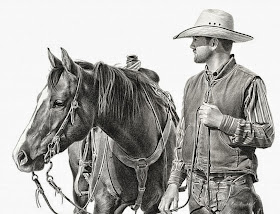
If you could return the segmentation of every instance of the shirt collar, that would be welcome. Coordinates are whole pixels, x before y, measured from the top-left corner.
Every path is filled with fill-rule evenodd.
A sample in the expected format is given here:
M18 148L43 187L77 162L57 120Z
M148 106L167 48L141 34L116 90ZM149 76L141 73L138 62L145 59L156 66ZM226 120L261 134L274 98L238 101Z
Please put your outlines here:
M214 80L219 79L223 77L229 73L233 68L236 64L236 62L233 54L232 54L227 62L219 67L215 72L210 72L207 65L205 67L205 71L207 78L213 79Z

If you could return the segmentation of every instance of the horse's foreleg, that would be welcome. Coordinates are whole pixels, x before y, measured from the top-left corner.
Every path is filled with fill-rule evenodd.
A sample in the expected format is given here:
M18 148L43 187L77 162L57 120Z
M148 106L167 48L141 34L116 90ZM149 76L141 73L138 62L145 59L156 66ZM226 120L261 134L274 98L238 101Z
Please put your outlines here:
M155 214L160 213L159 208L158 210L158 205L160 204L155 204L155 205L151 207L151 208L144 212L144 214Z
M155 214L160 213L159 209L158 208L160 201L161 196L162 198L162 192L159 188L157 192L155 189L154 196L155 197L151 197L150 200L150 204L147 205L149 206L143 207L145 209L144 214Z
M121 200L118 198L110 194L107 190L105 186L103 188L99 189L99 190L95 196L94 214L119 214L123 213L123 212L126 207L121 205Z

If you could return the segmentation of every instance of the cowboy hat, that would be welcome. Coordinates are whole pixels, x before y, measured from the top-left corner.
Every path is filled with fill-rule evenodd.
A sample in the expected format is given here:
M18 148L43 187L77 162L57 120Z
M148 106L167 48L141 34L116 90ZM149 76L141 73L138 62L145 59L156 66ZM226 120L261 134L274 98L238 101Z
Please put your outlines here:
M253 37L245 34L234 31L234 23L232 15L224 11L216 9L209 9L202 11L202 12L199 17L195 24L195 26L184 31L175 36L174 39L185 38L197 36L211 37L230 40L234 42L244 42L249 41L253 39Z

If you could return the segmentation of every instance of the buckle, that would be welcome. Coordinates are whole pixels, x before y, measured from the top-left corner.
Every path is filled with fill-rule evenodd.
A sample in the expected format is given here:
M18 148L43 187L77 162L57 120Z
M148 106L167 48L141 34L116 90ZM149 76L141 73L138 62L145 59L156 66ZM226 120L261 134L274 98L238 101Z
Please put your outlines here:
M71 105L72 109L75 109L79 107L78 101L76 99L72 101Z
M138 164L137 163L137 168L146 168L148 165L145 158L141 158L137 160Z
M146 188L145 187L141 188L143 187L139 187L138 190L140 192L145 192Z

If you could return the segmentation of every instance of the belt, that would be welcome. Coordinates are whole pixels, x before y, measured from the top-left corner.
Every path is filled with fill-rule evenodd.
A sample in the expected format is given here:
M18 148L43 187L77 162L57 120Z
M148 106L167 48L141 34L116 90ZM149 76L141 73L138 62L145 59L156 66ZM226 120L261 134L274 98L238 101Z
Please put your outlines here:
M252 174L236 173L211 173L209 176L209 180L210 182L225 183L233 183L237 185L245 184L245 183L249 184L253 184ZM202 181L206 181L207 179L207 177L205 173L199 170L197 170L193 172L195 178Z

